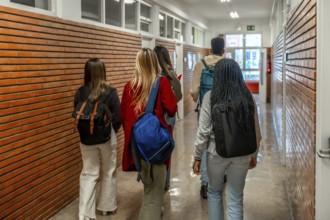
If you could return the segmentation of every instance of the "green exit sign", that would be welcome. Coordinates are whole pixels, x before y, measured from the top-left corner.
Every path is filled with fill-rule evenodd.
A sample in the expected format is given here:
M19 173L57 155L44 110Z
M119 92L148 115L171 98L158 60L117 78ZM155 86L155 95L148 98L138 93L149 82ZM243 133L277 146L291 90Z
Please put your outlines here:
M255 31L255 25L247 25L247 31Z

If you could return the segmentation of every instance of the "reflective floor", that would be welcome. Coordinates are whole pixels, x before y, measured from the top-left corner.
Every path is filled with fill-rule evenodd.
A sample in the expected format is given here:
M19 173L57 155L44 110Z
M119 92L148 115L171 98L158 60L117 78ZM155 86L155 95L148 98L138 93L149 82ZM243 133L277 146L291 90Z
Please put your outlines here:
M259 152L257 168L249 171L246 182L244 202L244 220L287 220L291 219L286 195L284 182L286 175L286 168L280 165L279 153L275 141L275 135L273 130L271 114L269 105L259 105L259 110L261 129L263 138ZM199 176L192 174L193 146L197 127L196 114L194 112L183 120L177 122L175 130L176 149L173 154L172 159L171 188L165 195L163 220L200 220L208 219L207 201L201 198L199 193L200 187ZM137 219L143 196L142 187L142 183L136 182L136 173L126 173L118 169L117 173L118 179L118 209L116 214L107 216L97 215L97 220L133 220ZM69 220L78 219L78 200L76 200L50 219L55 220Z

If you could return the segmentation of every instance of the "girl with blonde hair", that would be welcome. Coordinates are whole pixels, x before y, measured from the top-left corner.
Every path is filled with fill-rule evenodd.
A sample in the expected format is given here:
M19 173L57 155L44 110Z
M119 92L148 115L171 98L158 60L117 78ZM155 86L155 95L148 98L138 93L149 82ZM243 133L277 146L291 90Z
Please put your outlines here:
M122 169L125 171L136 171L133 154L130 147L131 145L131 134L132 128L138 119L139 115L144 112L152 86L157 78L160 77L161 69L156 54L150 49L144 48L137 52L135 69L132 80L125 85L122 97L121 108L121 112L120 113L125 135L125 139L122 163ZM166 166L168 164L169 160L163 164L148 164L143 160L141 160L141 177L144 187L144 194L143 203L140 211L139 220L157 220L161 218L161 212L163 204L163 197L165 184ZM159 120L162 126L169 129L172 135L172 130L171 126L168 126L165 120L165 113L171 116L174 116L177 110L176 99L169 82L166 78L162 77L161 76L159 88L153 112Z

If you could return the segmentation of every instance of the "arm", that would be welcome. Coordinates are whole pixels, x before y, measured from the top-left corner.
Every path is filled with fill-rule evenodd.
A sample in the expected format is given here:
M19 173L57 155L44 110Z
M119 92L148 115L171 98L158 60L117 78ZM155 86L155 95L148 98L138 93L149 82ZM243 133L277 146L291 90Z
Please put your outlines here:
M177 111L177 105L176 98L169 82L165 77L162 77L161 80L160 85L161 99L162 99L161 101L165 111L167 112L169 116L173 117Z
M201 73L203 69L203 65L201 61L200 61L198 62L197 62L194 68L193 73L192 86L190 92L191 95L195 103L196 102L198 101L199 93L200 83Z
M250 162L249 169L252 169L256 167L257 163L257 155L259 150L261 138L260 126L259 125L258 113L255 101L253 97L254 107L254 117L255 127L256 135L257 149L255 153L253 154Z
M194 155L195 161L194 160L193 170L195 174L200 174L200 163L203 151L208 143L210 138L210 135L213 129L211 117L211 106L210 97L211 93L210 91L205 94L201 108L200 116L199 121L199 126L197 132L195 143L194 142L195 147L195 151Z
M128 107L128 94L129 90L128 89L129 83L127 83L124 88L124 90L122 96L120 111L120 114L121 122L124 128L125 124L125 116L126 116L125 112Z
M118 94L116 89L114 89L111 93L110 95L108 105L109 103L109 108L112 114L112 125L115 131L115 132L119 132L118 131L121 125L120 112L120 102Z

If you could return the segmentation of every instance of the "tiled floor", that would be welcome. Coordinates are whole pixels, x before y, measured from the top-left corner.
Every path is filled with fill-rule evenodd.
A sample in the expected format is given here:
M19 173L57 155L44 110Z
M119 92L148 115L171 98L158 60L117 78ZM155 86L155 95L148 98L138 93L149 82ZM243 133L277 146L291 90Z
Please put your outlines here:
M289 220L290 216L284 184L286 173L285 167L281 166L279 160L279 153L275 141L275 135L273 130L271 114L269 105L259 105L259 111L261 126L261 130L263 138L259 152L257 168L249 171L246 182L244 202L244 212L245 220ZM197 126L196 115L193 113L176 124L175 132L176 148L172 157L172 163L171 186L170 191L165 194L163 220L199 220L208 219L207 201L201 198L199 194L200 185L199 180L199 176L194 175L191 168L193 157L193 143L195 138ZM136 182L136 173L125 173L118 169L118 209L116 215L106 216L97 215L97 220L133 220L137 219L143 195L142 190L142 183ZM52 220L71 220L78 219L78 199L65 208L52 218Z

